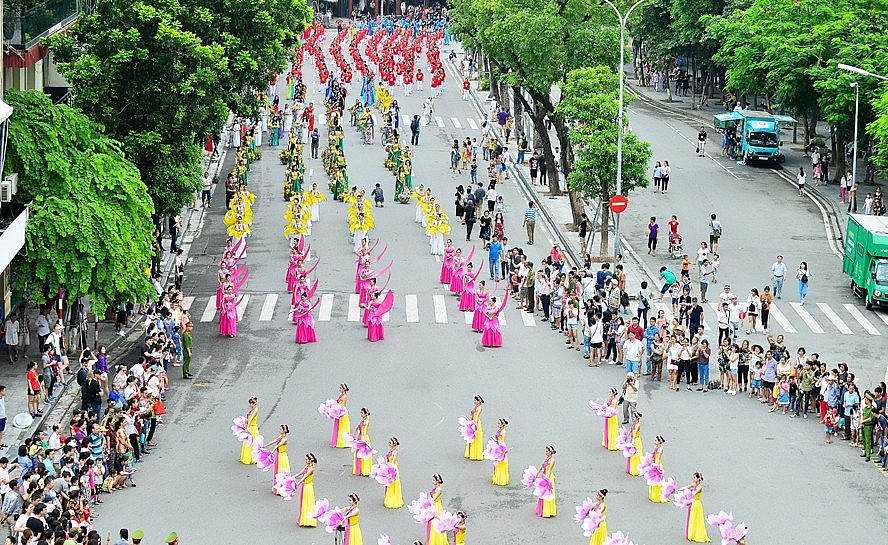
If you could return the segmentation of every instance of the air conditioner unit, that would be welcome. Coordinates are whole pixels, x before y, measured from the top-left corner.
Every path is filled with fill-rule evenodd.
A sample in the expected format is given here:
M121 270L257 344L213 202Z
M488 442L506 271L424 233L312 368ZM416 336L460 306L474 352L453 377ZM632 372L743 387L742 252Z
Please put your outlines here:
M0 182L0 202L10 202L17 191L17 173L12 173Z

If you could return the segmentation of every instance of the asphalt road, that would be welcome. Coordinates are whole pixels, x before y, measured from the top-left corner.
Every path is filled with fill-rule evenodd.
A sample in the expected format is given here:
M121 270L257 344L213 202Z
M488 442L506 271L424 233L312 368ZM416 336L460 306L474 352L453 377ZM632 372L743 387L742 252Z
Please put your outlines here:
M349 383L352 420L363 405L372 411L371 438L381 451L392 434L399 437L403 492L407 503L429 489L433 472L444 475L444 509L469 513L468 543L586 543L573 518L574 507L600 487L608 487L608 526L629 533L635 543L684 543L684 512L669 504L651 504L644 481L624 474L625 458L600 446L602 421L587 408L588 399L603 401L610 386L619 386L625 376L618 367L591 368L542 322L526 323L512 304L507 308L503 348L486 350L464 322L455 300L436 282L440 264L429 254L426 237L413 219L414 207L391 204L374 212L381 247L388 245L385 261L395 260L390 287L397 295L383 342L369 344L362 324L348 319L348 296L352 290L354 265L343 204L327 200L311 237L313 254L319 257L320 293L334 295L329 320L317 320L318 344L295 346L284 280L287 257L282 198L283 167L269 148L250 173L250 188L257 196L247 261L252 275L242 292L250 295L236 339L219 338L215 321L197 322L193 382L175 378L158 447L140 467L138 486L106 501L97 525L106 529L141 527L152 544L174 529L188 545L240 540L306 544L331 542L333 537L322 530L296 527L296 505L269 494L272 475L237 463L239 446L229 432L232 418L245 413L247 397L259 396L261 433L273 438L280 422L290 425L290 464L299 469L304 452L313 451L319 460L315 480L316 496L344 506L351 491L361 495L361 524L366 544L384 533L401 545L422 538L423 530L405 510L384 510L382 486L350 474L351 452L328 448L331 424L317 412L318 403L335 396L338 383ZM698 469L705 475L704 505L707 513L728 510L751 527L749 543L807 544L850 543L873 539L866 521L884 519L888 509L882 500L883 476L844 444L825 445L815 420L798 421L768 413L757 402L716 393L671 392L660 384L643 382L638 408L646 415L643 437L649 451L656 433L667 437L665 466L684 485ZM811 209L760 171L739 182L709 159L697 159L672 131L641 109L633 118L634 129L652 141L656 158L670 158L675 171L669 196L633 195L628 218L680 212L688 242L703 235L704 217L715 207L726 224L722 276L737 285L761 284L773 254L782 250L792 264L804 255L819 271L810 299L835 303L841 289L828 289L832 273L818 265L829 256L816 237L817 226L799 220ZM462 99L451 76L444 96L436 99L436 113L445 123L423 128L413 183L431 185L441 201L450 204L454 186L469 179L448 173L449 141L478 133L465 127L477 116ZM508 418L512 485L504 489L490 485L492 463L465 461L456 418L467 415L475 393L486 399L483 421L489 437L498 417ZM192 249L184 287L193 295L192 313L199 321L215 288L215 264L223 246L221 192L194 247L205 243L206 255ZM545 520L534 517L535 498L519 484L523 468L541 463L547 443L557 447L558 518ZM362 146L352 129L346 129L346 157L352 182L367 190L381 182L391 202L393 180L383 166L383 146ZM800 343L823 339L819 352L830 362L840 350L858 358L883 346L876 337L799 334ZM510 181L502 190L507 202L507 235L521 243L520 216L525 205ZM397 97L405 114L419 113L422 96ZM416 295L419 321L407 322L407 295ZM322 191L327 189L320 161L307 160ZM643 224L623 223L634 240L643 235ZM446 324L435 309L435 295L443 295ZM261 312L270 294L279 296L270 314ZM757 214L762 218L743 228L743 218ZM773 236L775 218L781 218L780 236ZM827 504L831 520L846 522L823 524ZM460 240L460 225L454 225L453 240ZM690 137L689 127L675 127Z

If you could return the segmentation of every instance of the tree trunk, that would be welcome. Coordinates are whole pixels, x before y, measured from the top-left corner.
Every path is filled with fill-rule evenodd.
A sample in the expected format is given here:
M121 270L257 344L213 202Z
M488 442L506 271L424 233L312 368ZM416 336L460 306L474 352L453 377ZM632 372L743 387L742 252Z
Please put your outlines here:
M698 109L696 97L697 97L697 92L696 87L697 79L696 58L692 56L690 60L690 72L688 76L690 80L691 95L691 99L692 109Z
M513 102L513 114L515 126L515 135L524 130L523 119L523 104L521 101L519 96L521 92L520 87L512 86Z
M500 93L500 88L496 70L492 63L491 63L489 67L490 94L497 103L498 104L502 104Z
M663 76L665 80L665 86L667 95L666 102L672 102L673 100L671 83L671 75L672 63L671 59L667 63L664 72Z
M601 209L600 234L600 242L599 257L603 258L610 255L609 248L609 225L610 215L608 206L606 202L602 201L600 204Z
M556 196L562 194L557 182L556 175L555 159L552 148L550 137L545 125L546 110L538 102L534 102L534 115L532 116L536 135L535 146L538 141L542 148L543 154L543 159L545 162L550 194Z
M838 134L833 129L832 146L832 153L834 170L833 181L838 183L840 176L843 176L848 169L845 157L844 150L846 142L845 138Z

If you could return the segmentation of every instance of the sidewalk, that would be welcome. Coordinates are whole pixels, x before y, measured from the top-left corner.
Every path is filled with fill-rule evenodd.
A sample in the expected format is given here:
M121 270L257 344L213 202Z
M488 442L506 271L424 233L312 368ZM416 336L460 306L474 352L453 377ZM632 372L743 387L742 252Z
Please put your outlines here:
M11 424L18 413L27 413L27 395L26 366L28 361L37 361L40 374L40 349L37 345L37 338L35 320L37 311L31 309L29 313L32 344L29 349L29 359L20 358L15 364L0 366L0 383L7 387L6 402L7 425L2 442L11 446L7 449L0 449L0 455L15 456L18 445L37 431L57 423L66 425L74 409L80 407L81 401L80 387L73 380L68 388L58 383L53 391L57 398L52 404L42 400L40 406L43 416L36 418L28 428L16 428ZM94 330L94 324L89 323L88 345L92 351L97 346L106 346L109 366L113 371L114 366L121 363L134 364L144 337L143 316L137 314L135 322L120 335L115 332L114 322L103 321L98 323L98 330ZM191 245L202 224L203 209L193 210L186 208L182 215L183 228L180 243L186 263ZM223 149L216 157L206 156L202 166L217 175L225 160L227 150ZM167 251L161 265L162 285L169 285L175 255ZM66 379L74 377L79 366L80 352L68 354L70 367L66 372Z

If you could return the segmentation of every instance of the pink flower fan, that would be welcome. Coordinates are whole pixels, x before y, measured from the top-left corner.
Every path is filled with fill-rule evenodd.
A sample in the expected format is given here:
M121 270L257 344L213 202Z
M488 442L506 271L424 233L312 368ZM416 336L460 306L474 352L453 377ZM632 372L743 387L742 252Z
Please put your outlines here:
M706 517L707 523L713 526L718 527L727 522L733 522L733 518L732 513L725 513L724 511L721 511L717 514L711 514Z
M454 530L459 521L458 517L454 514L446 511L443 511L438 517L431 522L435 530L440 534L446 534L446 533Z
M507 460L507 455L511 448L506 446L505 444L495 439L491 439L488 444L483 454L484 458L496 462L503 462Z
M273 466L276 456L276 451L269 451L264 448L264 437L258 434L254 439L252 445L252 456L258 467L264 471L266 471Z
M625 458L629 458L636 455L638 451L636 446L631 442L623 443L618 445L620 447Z
M344 416L346 409L339 404L335 399L328 399L318 407L318 411L331 420L335 420Z
M389 536L384 534L381 534L378 540L378 545L393 545Z
M422 506L416 513L415 512L413 517L416 522L420 524L427 524L431 521L435 519L437 515L437 510L434 504Z
M329 501L325 498L316 501L313 511L309 515L309 517L320 521L325 523L327 514L330 508L329 505Z
M286 480L291 477L290 470L288 469L283 469L280 473L276 474L274 478L274 488L278 489L282 488L285 484Z
M424 512L430 509L435 511L434 503L427 493L421 492L418 499L413 501L407 508L408 512L412 514L417 522L425 523L436 515L436 512L433 513L431 517L425 520L425 516Z
M374 479L380 484L384 486L390 486L397 478L398 474L397 467L393 464L386 461L384 457L381 456L377 458L378 463L373 465L369 476Z
M624 535L621 531L617 531L605 538L603 544L606 545L635 545L628 539L628 535Z
M659 464L653 464L645 470L643 474L649 486L658 486L663 482L664 476L662 468Z
M470 443L474 441L477 435L477 424L471 419L464 417L459 417L458 421L459 425L458 429L463 439L468 443Z
M293 500L296 494L298 488L297 485L299 481L297 477L289 475L289 472L286 472L286 475L278 474L276 477L276 487L280 495L287 501Z
M600 416L604 418L609 418L617 415L617 409L609 404L607 403L603 404L599 404L594 402L590 400L589 405L590 409L597 413Z
M588 517L594 506L596 502L588 497L583 501L583 503L575 508L576 512L574 519L576 523L581 523Z
M326 531L331 534L335 532L337 527L346 525L346 520L344 516L344 512L338 506L328 512L324 521L326 525Z
M343 435L346 445L362 459L368 459L378 452L372 448L363 440L354 438L352 434L345 433Z
M233 434L240 442L250 446L252 443L253 438L248 429L248 423L246 417L240 416L233 420L233 424L231 428Z
M745 524L741 524L734 526L732 521L725 521L719 528L722 538L722 545L735 545L748 534L748 528Z
M688 507L693 503L694 497L694 493L692 489L687 488L683 488L675 493L673 503L677 506L681 508Z
M606 517L598 511L593 511L582 521L582 528L586 537L591 537L598 529Z
M653 459L653 454L649 453L645 453L640 457L639 462L638 469L640 474L643 474L654 464Z
M554 497L554 485L550 479L543 473L533 482L533 495L545 501L551 501Z
M522 483L525 488L532 488L538 472L538 469L534 466L530 466L524 471L522 479Z
M669 497L674 493L676 486L676 482L674 477L669 477L661 482L661 501L668 501Z

